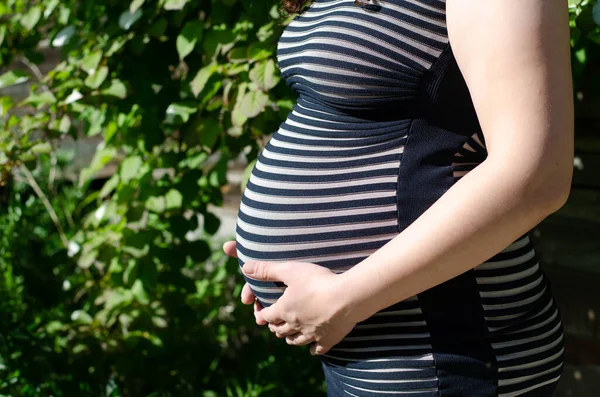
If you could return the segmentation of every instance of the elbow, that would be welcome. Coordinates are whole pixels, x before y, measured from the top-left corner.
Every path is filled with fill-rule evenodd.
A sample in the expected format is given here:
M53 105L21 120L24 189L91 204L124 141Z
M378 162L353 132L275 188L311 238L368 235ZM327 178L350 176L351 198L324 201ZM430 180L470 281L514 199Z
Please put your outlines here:
M526 207L535 210L540 216L545 217L557 211L564 206L570 195L573 170L573 160L566 159L560 162L554 161L526 162L510 161L514 166L507 167L506 163L496 162L496 175L506 182L507 189L512 191L516 200Z
M534 174L532 178L527 183L530 198L533 200L535 205L544 210L545 214L548 215L557 211L565 205L570 195L573 171L572 161L566 162L564 166L558 167L554 164L552 168L548 167L543 171ZM553 171L548 172L548 168Z
M536 204L545 209L546 214L549 215L557 211L565 205L569 197L571 189L571 178L559 178L555 180L548 181L540 186L535 194L533 199L535 200Z

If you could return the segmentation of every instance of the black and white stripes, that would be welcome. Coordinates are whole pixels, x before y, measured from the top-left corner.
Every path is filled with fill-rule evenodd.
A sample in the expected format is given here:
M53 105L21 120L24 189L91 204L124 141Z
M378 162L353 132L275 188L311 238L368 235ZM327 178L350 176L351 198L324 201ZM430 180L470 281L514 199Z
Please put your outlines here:
M243 194L236 226L236 240L240 266L249 260L298 261L316 263L340 273L353 267L403 231L407 219L413 219L424 206L422 202L434 202L444 191L484 161L487 155L483 133L471 129L479 124L473 115L454 114L451 108L430 112L428 98L437 98L437 92L423 92L441 86L439 79L452 79L450 86L459 86L465 82L441 69L451 63L437 61L451 56L445 22L444 0L376 0L382 9L376 13L354 6L354 0L315 0L306 11L295 17L279 39L277 55L278 65L287 84L299 94L297 103L260 154ZM563 344L562 323L527 234L447 288L398 303L360 323L322 358L331 397L351 396L372 397L395 395L418 397L440 396L440 389L451 390L449 395L524 396L555 385L562 371ZM266 306L274 304L286 289L281 282L263 282L246 278L259 301ZM437 125L438 119L427 116L441 111L454 122ZM444 295L444 291L455 291L458 297ZM472 346L479 346L483 352L473 351Z

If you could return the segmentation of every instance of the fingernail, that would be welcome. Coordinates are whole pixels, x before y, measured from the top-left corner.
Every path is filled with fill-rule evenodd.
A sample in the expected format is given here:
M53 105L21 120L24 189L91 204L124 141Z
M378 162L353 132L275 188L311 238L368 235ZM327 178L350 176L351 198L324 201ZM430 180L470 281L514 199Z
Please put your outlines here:
M253 262L248 262L243 265L243 272L246 274L253 274L256 268L256 264Z

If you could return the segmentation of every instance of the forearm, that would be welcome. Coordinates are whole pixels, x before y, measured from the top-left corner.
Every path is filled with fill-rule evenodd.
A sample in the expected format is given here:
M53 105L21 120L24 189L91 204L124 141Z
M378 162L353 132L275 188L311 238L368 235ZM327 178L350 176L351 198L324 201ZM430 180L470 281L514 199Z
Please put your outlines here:
M515 170L503 164L486 160L456 183L414 222L397 236L367 258L343 274L347 302L345 306L350 316L361 321L382 309L422 292L469 270L493 256L529 230L562 205L564 195L555 195L552 184L543 183L533 186L532 180L515 174ZM545 198L541 193L545 190L550 190Z

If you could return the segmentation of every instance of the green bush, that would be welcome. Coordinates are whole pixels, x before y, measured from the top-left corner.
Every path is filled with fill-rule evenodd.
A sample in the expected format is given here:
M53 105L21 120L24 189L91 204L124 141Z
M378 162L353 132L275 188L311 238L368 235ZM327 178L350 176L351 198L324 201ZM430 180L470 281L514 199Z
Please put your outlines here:
M5 248L17 242L20 249L32 253L19 261L7 254L3 263L3 287L10 298L1 311L13 317L0 331L10 342L2 351L0 393L15 395L197 396L316 395L322 388L320 365L303 349L293 349L254 324L251 308L239 304L241 280L236 260L225 258L214 235L221 223L208 206L222 204L228 161L242 154L252 161L257 155L262 134L275 130L292 107L292 93L280 79L273 59L276 43L285 22L274 3L241 0L203 1L172 0L150 1L41 1L13 1L0 6L1 63L18 67L0 76L0 88L32 79L31 94L14 108L10 97L1 98L2 132L0 144L0 162L7 184L2 190L12 201L1 222L9 222L21 208L18 195L27 192L31 205L21 217L47 237L36 242L24 236L29 232L14 220L12 233L5 232ZM89 166L82 171L73 189L45 189L41 173L60 173L61 142L80 136L103 138ZM44 38L60 51L62 61L46 75L39 73ZM91 185L96 173L118 158L118 171L98 189ZM30 187L17 188L13 180L17 175L29 175L39 181L37 193ZM42 268L52 262L50 278L35 289L37 271L26 274L25 270ZM66 219L64 205L75 207L76 218ZM43 196L52 202L44 206Z

